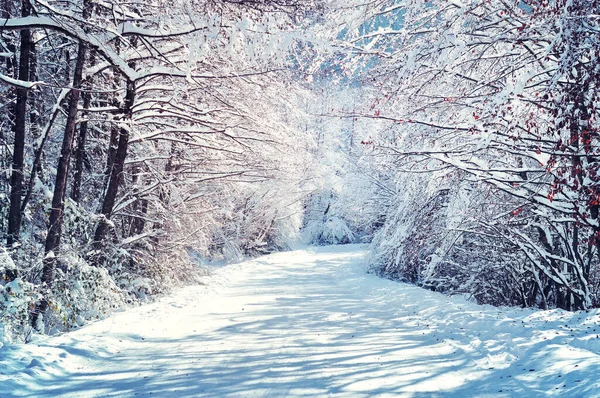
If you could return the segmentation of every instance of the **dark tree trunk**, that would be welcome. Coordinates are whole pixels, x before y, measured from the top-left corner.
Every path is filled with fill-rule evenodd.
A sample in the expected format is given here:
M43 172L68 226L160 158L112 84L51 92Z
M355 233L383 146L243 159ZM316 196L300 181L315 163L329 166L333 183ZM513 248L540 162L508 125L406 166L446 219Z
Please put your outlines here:
M119 136L118 143L110 171L108 183L106 188L101 210L103 218L99 223L96 229L94 239L96 248L100 248L102 242L105 237L116 199L118 193L118 189L122 179L123 170L128 148L129 138L129 130L125 127L119 128ZM132 119L132 110L135 99L135 86L134 82L127 82L127 88L123 110L123 119L127 121Z
M90 78L83 87L87 90L82 94L83 100L83 107L84 111L83 116L83 120L80 125L76 151L75 168L71 193L71 197L75 202L79 202L81 198L81 186L86 153L85 149L88 129L88 120L87 122L88 113L91 103L91 93L90 91L93 84ZM90 58L90 63L94 62L93 52Z
M5 129L0 128L0 167L4 170L10 169L11 155L8 149L7 136L6 134L9 130L14 132L14 124L15 104L11 101L6 107L6 112L2 114L3 124L8 127ZM19 72L15 69L17 63L15 58L16 46L11 37L2 35L2 39L4 40L7 50L14 55L5 58L5 69L4 73L9 77L16 78ZM0 173L0 190L6 192L10 192L10 176L6 176L5 173ZM4 0L1 15L3 19L7 19L11 17L12 4L12 0ZM0 216L0 231L7 232L7 219ZM13 87L8 87L6 93L6 98L13 98L15 92ZM5 235L0 238L4 239Z
M28 98L29 103L30 127L30 132L33 140L37 140L40 136L41 132L43 128L41 124L42 122L40 111L40 102L37 98L38 96L35 91L29 93ZM35 41L32 38L30 45L30 58L29 77L29 81L38 81L38 60Z
M85 60L86 47L84 43L80 41L73 80L73 90L71 90L68 112L62 146L61 153L57 167L57 173L50 215L50 222L48 234L46 242L46 253L56 250L60 241L62 222L62 217L64 209L64 201L69 170L69 165L73 147L73 141L75 133L77 111L80 95L80 90L83 68Z
M7 241L7 245L11 246L19 239L21 223L21 199L23 188L23 173L24 155L26 131L26 125L28 90L23 88L17 88L17 96L15 108L14 137L14 144L12 165L10 201L8 220ZM28 81L30 76L30 62L32 47L31 33L29 29L21 30L19 68L19 80ZM29 16L31 12L31 6L28 0L23 0L22 5L22 16L25 17Z
M139 207L138 211L140 215L132 220L131 237L142 233L145 227L146 221L146 217L148 209L148 199L139 199Z
M133 206L133 215L129 224L129 229L127 232L128 236L134 236L141 233L145 226L145 221L148 205L148 200L140 197L140 191L139 187L141 178L142 168L138 165L134 165L132 168L132 178L131 183L134 189L133 194L137 199Z
M110 130L110 136L109 141L107 158L104 176L104 181L103 186L106 189L110 180L115 159L117 151L119 140L119 129L117 126L113 125ZM101 207L98 211L102 211Z
M108 186L112 173L112 169L115 159L118 145L119 137L119 130L118 126L113 123L111 126L106 165L104 177L103 186L105 193ZM108 103L116 107L120 106L117 99L112 95ZM120 85L120 77L116 70L114 76L114 82L116 88ZM115 44L116 53L120 53L121 42L118 39ZM102 212L102 207L97 211Z
M63 94L61 94L50 118L42 134L40 145L34 150L34 159L25 195L24 195L21 206L21 212L23 213L27 206L32 193L36 178L41 169L41 163L44 147L47 141L50 131L68 96Z
M86 45L80 41L78 48L78 53L74 72L73 83L73 88L70 93L70 97L67 118L60 156L58 161L56 179L49 219L49 226L45 246L45 256L43 261L42 276L42 282L45 286L45 289L49 290L53 283L56 266L56 256L60 243L64 210L64 201L66 192L70 161L73 145L80 92L79 88L81 84L86 51ZM48 303L45 296L35 307L32 319L32 324L36 327L38 316L47 310Z

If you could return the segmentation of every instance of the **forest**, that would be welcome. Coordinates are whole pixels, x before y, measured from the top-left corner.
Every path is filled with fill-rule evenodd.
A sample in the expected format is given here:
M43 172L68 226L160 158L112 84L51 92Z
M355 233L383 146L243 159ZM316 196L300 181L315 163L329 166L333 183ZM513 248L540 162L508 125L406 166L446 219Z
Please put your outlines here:
M0 328L7 340L28 341L34 333L56 334L104 317L119 308L147 301L178 286L197 282L210 266L306 245L369 243L369 270L378 275L485 304L576 311L600 307L600 138L598 127L600 84L600 0L135 0L124 3L111 0L0 0Z

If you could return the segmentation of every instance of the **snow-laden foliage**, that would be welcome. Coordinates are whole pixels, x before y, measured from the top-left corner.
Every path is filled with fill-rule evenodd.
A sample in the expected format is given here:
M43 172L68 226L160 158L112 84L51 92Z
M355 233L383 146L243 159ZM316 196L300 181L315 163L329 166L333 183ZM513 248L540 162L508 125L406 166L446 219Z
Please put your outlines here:
M597 139L598 51L598 3L576 0L550 2L475 0L421 2L392 0L363 4L360 17L340 9L348 21L338 36L341 58L345 58L348 71L376 91L354 115L366 119L377 119L388 123L387 128L371 132L369 143L388 166L399 172L393 177L396 200L385 214L386 223L374 240L373 266L382 274L415 282L434 289L470 293L482 302L582 309L598 305L596 276L598 267Z
M45 312L45 317L38 318L39 325L34 325L39 329L44 330L49 333L60 331L84 324L86 320L103 318L113 310L123 306L127 300L125 293L115 282L115 278L111 277L108 269L91 266L73 252L62 252L60 261L67 266L58 268L55 280L50 292L45 292L49 305L50 311ZM127 287L138 287L128 283Z
M305 192L300 186L307 175L312 175L313 133L304 130L309 93L304 85L293 82L299 71L290 69L303 51L301 31L309 15L318 16L322 10L319 2L265 1L135 2L124 4L86 0L71 3L28 0L21 2L6 1L0 33L0 56L6 61L0 69L3 114L0 129L2 173L0 187L2 237L11 266L4 283L20 295L5 306L20 316L6 327L26 338L28 325L47 332L66 329L105 315L112 309L169 290L173 285L194 281L206 271L189 258L191 248L206 258L227 261L287 248L299 239Z
M30 330L28 322L30 310L38 296L34 285L20 278L14 278L17 267L12 260L8 253L3 249L0 252L0 294L0 328L2 341L9 341L16 339L25 334Z
M318 167L305 186L311 192L305 203L303 238L305 242L321 245L326 244L343 244L355 242L369 242L381 223L381 214L385 199L388 193L382 181L382 176L371 161L361 155L366 134L378 127L379 123L375 122L360 120L351 115L355 112L356 107L361 106L365 91L359 88L343 85L341 89L333 90L331 76L326 75L318 82L316 100L308 111L317 116L310 127L314 129L317 143L314 157ZM324 86L333 91L326 92Z

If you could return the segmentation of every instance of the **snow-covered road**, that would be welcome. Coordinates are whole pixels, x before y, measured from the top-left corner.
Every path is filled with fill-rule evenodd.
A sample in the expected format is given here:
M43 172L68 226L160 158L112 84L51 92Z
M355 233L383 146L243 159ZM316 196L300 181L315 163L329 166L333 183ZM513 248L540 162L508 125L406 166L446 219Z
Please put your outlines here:
M545 312L477 306L459 297L452 298L364 273L364 246L343 246L282 253L219 269L207 279L208 286L188 287L155 303L119 313L110 318L65 335L42 339L26 346L6 345L0 348L0 396L130 397L151 395L161 397L471 397L600 396L600 312L583 313Z

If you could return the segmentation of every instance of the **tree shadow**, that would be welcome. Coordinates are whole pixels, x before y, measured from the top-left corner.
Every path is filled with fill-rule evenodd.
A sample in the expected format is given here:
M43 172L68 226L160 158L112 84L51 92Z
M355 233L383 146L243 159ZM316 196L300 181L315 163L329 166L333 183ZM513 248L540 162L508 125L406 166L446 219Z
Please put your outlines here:
M89 360L89 366L67 374L47 374L37 379L35 385L24 386L18 395L35 397L54 396L84 397L88 396L235 397L473 397L593 396L598 393L598 383L588 377L600 371L597 355L590 353L591 361L583 367L578 359L565 357L561 352L566 340L560 336L552 341L557 353L556 357L546 357L548 344L540 339L528 344L517 343L522 347L519 357L501 360L507 349L506 335L524 336L524 326L500 315L477 314L470 305L460 312L456 304L449 303L447 311L456 311L456 318L451 321L439 314L445 299L436 294L378 279L355 270L361 256L345 256L323 250L313 265L304 266L300 257L296 263L276 266L273 261L255 262L258 271L241 280L232 282L231 296L245 296L244 309L206 312L206 319L219 320L219 327L206 326L197 333L165 339L124 332L112 336L131 343L129 349L117 353L73 344L59 348L68 354ZM573 371L558 376L553 366L560 362L568 365L570 360ZM546 369L533 369L531 364L545 364Z

